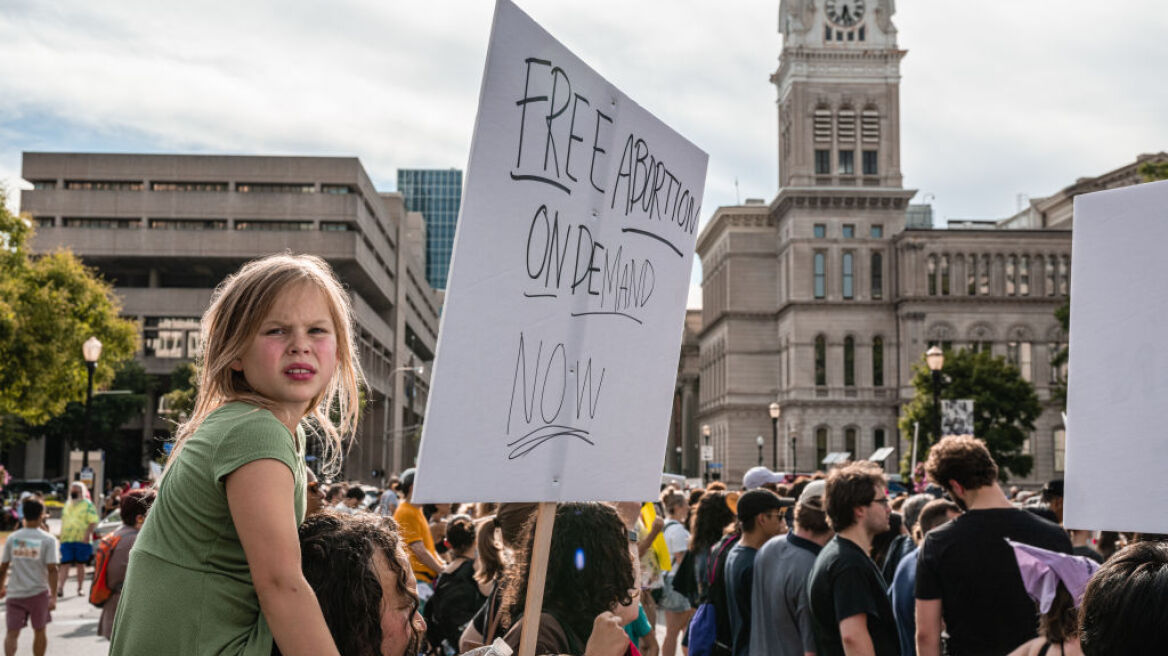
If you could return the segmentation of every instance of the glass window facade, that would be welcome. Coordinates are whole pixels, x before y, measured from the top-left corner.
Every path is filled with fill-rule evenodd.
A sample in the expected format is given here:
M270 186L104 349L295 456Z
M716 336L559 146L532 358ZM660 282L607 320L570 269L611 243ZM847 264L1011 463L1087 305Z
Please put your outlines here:
M461 201L463 171L454 169L399 169L397 180L398 191L403 195L406 210L421 212L424 218L426 227L426 276L431 286L437 289L446 289L451 255Z

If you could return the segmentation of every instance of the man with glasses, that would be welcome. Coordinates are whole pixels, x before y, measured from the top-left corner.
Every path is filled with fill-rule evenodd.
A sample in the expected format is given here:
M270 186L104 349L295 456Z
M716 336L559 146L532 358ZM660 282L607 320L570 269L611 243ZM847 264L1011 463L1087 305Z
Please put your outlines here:
M726 594L733 640L732 649L734 656L748 656L750 649L751 612L753 568L758 549L772 537L786 532L785 510L795 504L793 499L779 497L768 489L761 488L745 492L738 500L737 512L742 531L742 538L729 552L726 562Z
M897 629L883 576L869 555L873 538L889 528L890 509L882 469L871 463L855 463L837 469L830 474L826 483L825 496L827 517L836 535L820 552L811 571L808 584L812 625L819 654L828 656L862 654L874 654L878 656L898 656L900 651Z

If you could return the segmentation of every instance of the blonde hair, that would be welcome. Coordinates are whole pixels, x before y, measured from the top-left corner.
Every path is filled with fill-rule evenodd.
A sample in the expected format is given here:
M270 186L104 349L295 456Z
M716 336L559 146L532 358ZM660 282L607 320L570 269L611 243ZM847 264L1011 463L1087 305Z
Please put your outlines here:
M167 472L188 439L211 413L227 402L240 401L275 411L275 404L251 388L242 372L232 369L231 364L242 357L281 293L292 285L308 283L323 293L335 330L337 349L337 366L326 386L310 402L307 416L316 424L313 431L320 437L325 474L332 475L338 471L345 437L355 433L359 411L359 387L362 377L353 339L351 306L349 298L329 265L319 257L284 253L248 262L238 272L227 277L216 289L201 322L202 353L196 360L198 391L191 417L177 428L176 442L168 462ZM335 425L329 413L340 418Z

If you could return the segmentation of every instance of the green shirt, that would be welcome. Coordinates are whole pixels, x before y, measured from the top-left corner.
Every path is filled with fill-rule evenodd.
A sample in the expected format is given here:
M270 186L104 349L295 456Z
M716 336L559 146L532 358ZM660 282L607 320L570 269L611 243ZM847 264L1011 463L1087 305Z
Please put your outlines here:
M228 474L251 461L271 458L287 464L294 476L295 524L302 522L305 510L304 431L298 428L295 440L286 427L267 410L239 402L226 404L211 413L185 443L158 486L158 496L131 551L128 570L115 621L110 656L230 654L234 655L269 656L274 640L262 614L246 557L229 511L224 481Z
M93 503L86 499L70 500L64 507L62 518L61 543L79 542L85 544L89 526L98 523L100 519Z

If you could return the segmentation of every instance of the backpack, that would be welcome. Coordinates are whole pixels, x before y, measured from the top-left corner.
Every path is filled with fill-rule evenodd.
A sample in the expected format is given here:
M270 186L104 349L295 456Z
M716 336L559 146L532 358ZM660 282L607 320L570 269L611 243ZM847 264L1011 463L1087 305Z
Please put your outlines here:
M116 591L108 584L108 565L114 551L122 536L112 533L102 538L97 547L94 556L95 562L93 579L89 596L90 603L97 607L102 607L114 593L120 591L121 584Z
M689 656L728 656L732 653L731 646L732 641L729 616L725 595L725 558L729 550L737 543L741 536L736 534L725 538L711 549L707 572L703 573L709 583L709 589L706 598L698 607L689 625Z
M435 583L434 592L427 602L423 611L423 617L427 624L426 636L431 645L439 650L443 642L456 649L463 630L482 606L486 598L482 595L474 578L474 563L469 559L452 572L440 574Z

